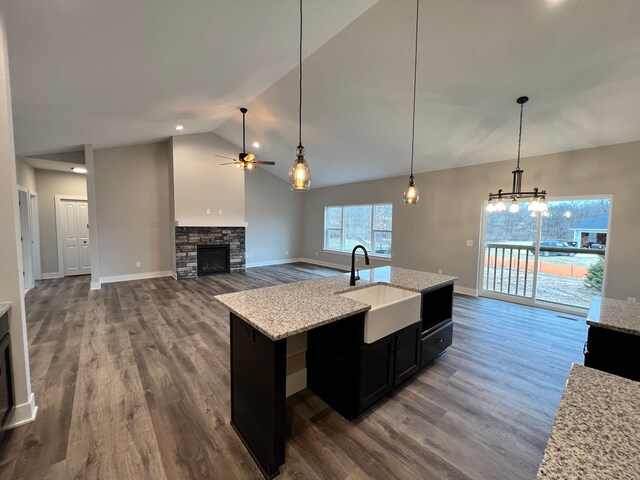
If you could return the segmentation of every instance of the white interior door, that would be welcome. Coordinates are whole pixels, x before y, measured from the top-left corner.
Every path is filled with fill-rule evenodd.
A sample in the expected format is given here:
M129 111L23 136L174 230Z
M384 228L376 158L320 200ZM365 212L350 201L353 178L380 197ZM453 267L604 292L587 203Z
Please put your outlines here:
M61 200L62 226L63 252L64 274L66 276L90 274L91 270L89 252L88 213L87 201L81 200Z

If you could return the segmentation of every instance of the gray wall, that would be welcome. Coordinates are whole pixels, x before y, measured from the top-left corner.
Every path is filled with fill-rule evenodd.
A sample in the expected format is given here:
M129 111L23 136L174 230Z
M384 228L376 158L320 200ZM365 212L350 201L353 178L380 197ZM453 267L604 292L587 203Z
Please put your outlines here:
M36 186L35 173L34 168L25 161L22 157L16 156L16 170L17 184L22 187L26 188L32 192L36 191L37 193Z
M214 155L221 155L237 159L238 148L220 137L212 133L197 134L176 136L172 140L173 185L175 214L175 221L182 226L239 226L245 223L245 194L244 175L232 165L219 165L231 161Z
M508 161L432 172L416 175L416 181L420 191L420 204L416 206L402 206L402 194L407 182L406 176L312 190L304 195L302 223L303 227L302 252L303 257L344 265L348 264L348 256L323 252L323 214L325 205L392 202L394 210L393 233L393 265L427 271L442 269L444 273L459 276L458 286L476 290L478 271L480 230L482 205L489 192L502 188L510 189L513 161ZM640 282L637 277L640 267L640 256L637 251L640 234L640 212L636 193L640 190L640 142L623 144L554 154L523 159L522 167L525 171L523 188L542 187L554 196L605 194L613 194L611 226L608 242L606 295L615 298L640 297ZM466 247L465 240L474 240L474 247ZM389 264L378 260L373 264Z
M300 241L301 233L300 226L302 195L290 191L288 183L266 171L266 167L260 167L254 171L245 173L247 235L246 242L247 262L248 266L290 258L296 258L300 256Z
M16 185L17 181L11 103L11 96L6 38L5 16L4 12L5 4L3 1L0 5L0 226L0 284L0 302L12 302L12 308L9 313L9 324L11 339L11 351L13 374L13 386L18 420L27 420L31 416L24 413L26 403L31 401L31 392L25 316L24 311L24 287L22 279L22 263L19 236L19 218Z
M113 276L172 271L170 246L169 171L169 148L166 142L116 148L94 150L96 203L100 242L99 249L101 278ZM136 261L141 261L141 267L136 267Z
M85 175L56 171L35 169L36 189L38 196L38 208L41 262L41 271L43 275L56 273L63 274L59 271L55 203L55 195L63 195L82 196L86 197L87 193L86 179Z

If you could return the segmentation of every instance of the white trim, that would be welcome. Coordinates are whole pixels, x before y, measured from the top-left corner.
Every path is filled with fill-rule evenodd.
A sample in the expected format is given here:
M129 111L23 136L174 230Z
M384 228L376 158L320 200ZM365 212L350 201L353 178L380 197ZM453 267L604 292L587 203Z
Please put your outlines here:
M478 297L478 289L474 289L455 285L454 288L454 293L467 296Z
M86 196L62 195L54 195L55 209L55 214L56 236L58 256L58 272L60 276L64 276L63 247L64 239L63 239L62 216L62 210L61 203L63 200L80 201L86 201L88 206L88 200ZM90 239L91 243L94 239Z
M14 406L12 409L2 430L8 430L34 421L36 417L38 408L35 403L35 396L32 392L29 399L29 402L19 405Z
M327 249L328 248L323 248L323 253L341 255L351 257L352 253L344 251ZM377 255L372 253L368 253L369 257L374 259L387 261L392 262L392 256L385 256ZM355 253L357 257L362 258L365 256L359 250Z
M36 191L29 191L29 201L31 233L31 251L34 280L40 279L42 274L41 269L40 241L39 222L38 196Z
M64 276L59 272L46 272L48 273L43 273L40 275L40 279L46 280L48 279L52 279L61 278Z
M101 288L101 283L99 282L91 282L90 285L90 290L100 290Z
M306 263L332 268L344 271L350 271L350 267L344 265L328 262L323 261L315 259L305 258L301 258L300 261Z
M177 278L177 276L176 272L174 272L172 271L170 276L175 280L179 280Z
M186 222L182 223L176 219L175 224L176 227L190 227L194 228L201 227L218 227L222 228L227 227L248 227L248 222L221 222L223 223L215 222L208 222L204 221L192 222Z
M300 258L288 258L286 259L280 259L267 261L246 263L246 268L251 268L283 264L298 263L304 260Z
M102 277L100 279L100 283L109 283L127 281L145 279L163 277L172 276L172 271L157 271L155 272L150 272L131 274L121 275ZM92 290L93 288L93 281L92 283ZM96 288L100 288L99 286Z

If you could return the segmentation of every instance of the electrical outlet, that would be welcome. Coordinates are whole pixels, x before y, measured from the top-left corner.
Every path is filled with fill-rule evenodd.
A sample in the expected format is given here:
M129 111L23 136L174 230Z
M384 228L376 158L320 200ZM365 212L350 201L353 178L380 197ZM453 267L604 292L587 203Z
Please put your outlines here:
M219 209L218 212L219 215L222 215L223 214L223 210L221 209Z
M285 254L288 255L289 253L288 249L287 251L286 249Z
M211 213L211 209L206 209L206 214L210 215Z
M634 297L628 297L627 300L627 302L632 304L636 303L636 298Z
M136 267L139 267L137 268L141 267L141 263L140 261L136 261Z
M438 274L442 275L443 272L442 269L438 269Z
M318 256L318 251L317 252L316 250L315 255Z
M474 242L472 241L474 240L467 240L466 242L466 246L468 247L472 247Z

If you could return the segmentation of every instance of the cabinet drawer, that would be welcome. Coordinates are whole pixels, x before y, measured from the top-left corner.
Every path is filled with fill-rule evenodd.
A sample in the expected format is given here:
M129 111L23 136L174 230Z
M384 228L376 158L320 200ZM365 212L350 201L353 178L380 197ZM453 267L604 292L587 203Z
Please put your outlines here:
M420 366L423 367L445 351L452 344L453 330L453 322L450 322L445 325L434 332L421 339L421 359Z

